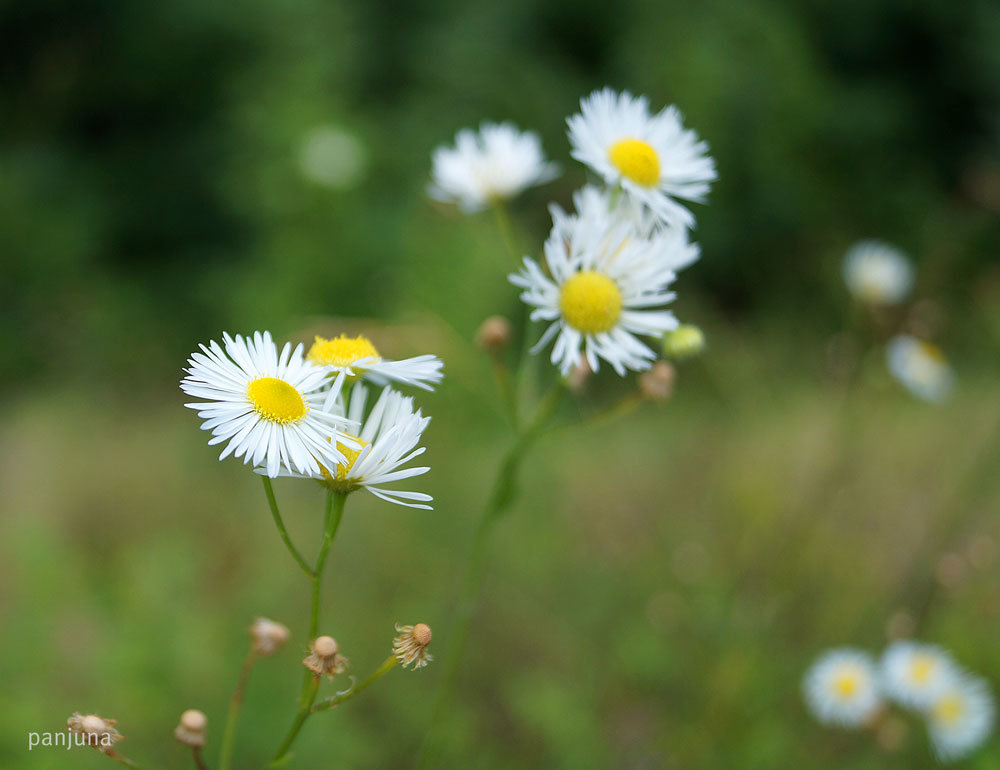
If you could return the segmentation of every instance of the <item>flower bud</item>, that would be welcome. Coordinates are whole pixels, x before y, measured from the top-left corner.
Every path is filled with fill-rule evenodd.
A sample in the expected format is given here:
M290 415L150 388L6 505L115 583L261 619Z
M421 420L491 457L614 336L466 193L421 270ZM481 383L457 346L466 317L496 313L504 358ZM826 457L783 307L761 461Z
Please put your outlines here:
M262 656L268 656L273 654L287 642L290 636L288 628L282 624L262 617L257 617L250 629L250 633L252 640L252 647L255 653Z
M398 635L393 642L393 653L404 668L411 665L415 669L427 665L433 659L427 648L432 639L432 632L429 626L422 623L410 626L396 626Z
M509 344L512 334L511 323L504 317L496 315L485 319L480 326L475 337L476 344L481 348L493 354L499 353Z
M585 357L581 355L578 363L571 370L565 379L567 387L574 393L580 393L593 373Z
M675 377L675 368L667 362L662 360L655 363L652 368L640 375L638 380L639 390L642 396L650 401L662 402L668 400L672 394Z
M663 349L667 356L678 361L700 354L705 349L706 343L704 334L697 326L685 324L666 334L663 340Z
M348 659L339 654L339 646L334 638L327 636L320 636L310 643L310 653L303 661L303 665L312 672L317 678L325 674L329 679L333 679L335 675L343 672L349 663Z
M113 719L105 719L95 714L82 715L75 712L67 721L67 728L72 733L83 736L83 742L100 750L107 754L113 753L113 745L124 738L114 726L118 723Z
M178 725L175 729L174 734L178 741L194 748L202 748L205 744L205 734L207 722L207 716L200 710L191 709L183 712Z

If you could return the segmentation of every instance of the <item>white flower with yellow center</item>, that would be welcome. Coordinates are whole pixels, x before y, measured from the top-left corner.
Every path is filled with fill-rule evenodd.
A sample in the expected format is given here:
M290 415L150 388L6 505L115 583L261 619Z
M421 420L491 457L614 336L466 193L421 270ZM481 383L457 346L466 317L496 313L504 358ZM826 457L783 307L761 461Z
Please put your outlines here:
M551 359L565 377L578 364L582 352L591 370L598 371L600 358L606 360L618 374L624 376L626 370L647 370L657 355L634 335L660 336L679 325L671 312L651 309L669 302L676 296L667 289L676 276L672 268L677 254L663 250L668 241L642 239L634 236L630 223L598 218L587 219L566 215L554 209L555 224L544 248L548 276L535 261L525 256L522 271L509 277L511 282L522 289L521 299L533 308L531 319L551 322L532 352L537 352L555 338Z
M382 358L377 349L366 336L350 337L343 335L329 339L317 336L307 355L308 361L317 366L324 367L329 373L342 373L347 377L361 377L379 385L385 385L393 381L422 388L426 390L433 390L433 385L441 381L443 364L439 358L433 355L423 355L396 361Z
M913 269L909 260L902 252L890 245L879 241L863 241L853 246L845 256L843 266L844 279L849 291L861 301L878 305L896 304L904 300L911 290L914 279Z
M321 464L334 465L345 459L337 445L357 449L357 443L337 429L347 424L347 420L330 410L341 386L340 380L331 385L325 372L304 361L301 344L293 349L287 342L279 354L269 332L255 332L252 338L223 334L224 348L214 341L191 356L181 388L187 395L207 400L184 405L196 410L203 420L202 429L212 431L211 445L227 442L219 460L231 454L264 469L265 474L273 478L283 470L304 473L319 472ZM330 435L337 436L337 443L331 445Z
M708 145L699 139L694 131L684 129L679 111L673 105L651 116L647 99L607 88L581 100L581 113L567 120L573 157L589 166L612 185L620 185L629 196L644 205L662 221L689 227L694 225L694 216L674 198L703 202L716 175L714 161L708 154Z
M926 711L926 716L929 734L937 756L942 761L956 760L970 753L984 742L992 732L995 716L995 706L994 699L986 682L980 679L961 674L953 679L951 683L938 694Z
M937 646L902 640L891 643L883 654L880 664L881 683L887 697L906 707L921 709L927 708L944 688L956 678L957 668L947 653Z
M438 147L432 155L432 180L427 193L436 200L457 203L464 212L469 213L482 209L494 202L514 197L526 188L546 182L558 176L558 166L546 161L539 138L534 132L521 132L511 123L494 124L487 122L482 124L478 133L466 128L458 132L454 147Z
M898 335L889 341L887 348L887 364L891 374L915 396L924 400L936 403L943 402L949 396L954 385L954 374L942 351L934 345L907 335Z
M363 488L386 501L414 508L431 509L424 503L432 501L432 497L424 493L386 489L382 485L425 474L430 467L402 467L426 450L417 446L430 419L413 409L413 400L388 387L384 388L371 410L365 414L369 389L363 382L357 382L352 386L346 415L353 424L361 425L360 433L353 437L353 446L338 446L344 457L336 462L321 467L316 472L302 473L283 470L279 475L297 478L313 478L336 492L347 493Z
M875 666L870 656L864 652L850 648L837 648L824 653L812 666L806 674L803 683L803 693L809 709L820 722L846 727L860 727L869 722L881 708L882 703Z

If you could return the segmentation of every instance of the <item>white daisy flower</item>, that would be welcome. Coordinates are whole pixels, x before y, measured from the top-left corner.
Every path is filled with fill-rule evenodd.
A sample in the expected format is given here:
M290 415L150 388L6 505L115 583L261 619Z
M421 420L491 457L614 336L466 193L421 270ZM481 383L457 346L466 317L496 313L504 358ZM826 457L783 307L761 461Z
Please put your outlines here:
M514 197L526 188L549 181L558 175L558 165L546 162L539 137L533 132L522 132L509 122L498 124L484 122L477 133L469 129L458 131L454 147L438 147L432 155L432 180L427 193L436 200L457 203L464 212L469 213L482 209L496 201Z
M367 417L365 411L369 388L359 380L351 389L347 415L351 422L362 426L359 435L352 437L354 446L337 446L344 457L339 461L322 466L315 472L304 473L284 470L279 475L300 478L313 478L337 492L348 493L363 488L386 501L414 508L431 509L426 503L432 501L432 497L424 493L386 489L382 485L424 474L430 467L401 467L425 451L424 447L417 447L423 432L430 420L418 410L414 412L412 399L388 387L384 388Z
M628 195L648 208L662 221L689 227L694 225L694 215L673 198L702 202L709 191L709 185L716 177L714 161L707 153L709 148L693 131L684 129L680 112L673 105L651 116L647 99L606 88L582 100L581 113L570 117L567 121L573 157L589 166L612 185L620 185Z
M956 677L931 703L926 713L929 734L937 756L941 761L951 761L969 754L986 740L992 731L995 715L995 703L987 683L981 679L962 674Z
M808 707L820 722L846 727L860 727L869 722L881 708L882 702L874 662L868 654L851 648L838 648L826 652L810 667L803 680L803 693Z
M333 434L341 446L352 449L359 445L338 429L348 421L328 410L341 387L341 381L335 381L331 388L326 373L303 360L301 343L293 349L287 342L279 354L269 332L255 332L252 338L223 334L224 348L214 341L191 356L180 387L187 395L207 400L184 405L197 411L203 420L202 429L212 431L211 445L227 442L219 460L231 454L264 469L269 478L278 475L281 470L318 473L322 463L332 465L344 461L344 454L328 439Z
M843 277L850 293L862 301L873 304L897 304L905 299L913 286L914 272L910 262L903 252L888 244L878 241L870 240L857 243L845 255L843 266Z
M551 322L532 352L537 352L555 338L551 359L565 377L580 362L581 350L591 370L598 371L598 359L604 359L623 377L627 369L639 371L648 369L657 355L634 335L660 336L679 325L671 312L651 309L669 303L676 295L666 289L676 277L671 266L681 258L663 251L669 243L663 239L647 240L634 237L629 223L569 216L553 210L555 223L544 248L547 273L533 260L525 256L522 272L509 276L510 281L523 289L521 300L535 308L531 313L531 319Z
M324 367L329 373L342 373L347 377L359 376L378 385L385 385L393 381L433 391L433 385L441 381L443 362L435 355L423 355L396 361L382 358L370 340L366 336L350 337L342 334L329 340L316 335L306 357L313 365Z
M926 709L946 686L954 680L957 674L957 668L947 653L937 646L903 640L894 642L884 652L880 664L880 676L883 689L889 698L904 706L919 709Z
M949 396L954 384L954 374L942 351L934 345L907 335L898 335L889 341L887 348L887 364L891 374L915 396L924 400L937 403L943 402Z

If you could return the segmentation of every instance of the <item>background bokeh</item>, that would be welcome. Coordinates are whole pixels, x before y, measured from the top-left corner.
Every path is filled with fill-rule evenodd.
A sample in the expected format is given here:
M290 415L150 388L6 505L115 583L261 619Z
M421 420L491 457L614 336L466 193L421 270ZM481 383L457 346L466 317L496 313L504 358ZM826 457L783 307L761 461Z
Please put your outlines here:
M1000 484L1000 225L1000 6L987 0L528 2L171 2L33 0L0 4L0 416L0 767L101 767L97 753L26 750L28 731L58 730L74 709L116 716L143 768L188 767L170 732L181 709L203 707L217 736L255 614L288 622L297 642L253 672L236 766L259 767L285 731L297 690L307 587L275 536L258 483L236 462L217 463L176 385L187 354L220 333L269 328L278 336L305 340L313 330L366 329L388 355L442 354L449 378L421 403L434 418L426 437L434 512L414 512L353 496L331 560L325 618L360 674L382 661L397 622L428 621L443 652L464 553L496 461L510 439L473 333L487 313L521 314L505 275L513 266L488 214L468 218L425 199L430 151L461 127L504 118L538 131L565 174L511 206L525 252L536 252L546 232L550 199L565 205L587 175L569 159L563 123L585 93L606 84L648 94L655 105L675 103L712 148L721 178L697 215L704 258L678 281L678 315L707 329L709 353L681 367L674 399L617 421L556 430L528 458L518 503L499 529L448 733L448 768L933 768L922 727L913 720L851 734L818 727L803 710L800 674L821 648L850 642L876 651L909 625L1000 685L997 519ZM936 341L948 352L960 380L954 399L940 408L912 401L886 374L877 340L887 324L853 309L838 274L843 251L863 237L881 237L905 248L920 270L915 302L890 321ZM441 670L396 673L351 704L308 725L294 767L408 767L420 740ZM308 544L319 533L320 491L288 482L275 485L296 539ZM613 400L627 387L606 372L559 417L567 422ZM965 765L1000 769L996 740Z

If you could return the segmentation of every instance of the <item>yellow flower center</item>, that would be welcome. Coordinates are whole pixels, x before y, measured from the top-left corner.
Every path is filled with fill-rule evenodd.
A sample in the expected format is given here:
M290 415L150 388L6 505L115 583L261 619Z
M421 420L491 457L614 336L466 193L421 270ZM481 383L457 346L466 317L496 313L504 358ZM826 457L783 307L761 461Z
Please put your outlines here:
M345 456L345 462L337 465L332 472L320 463L320 468L323 478L322 483L335 491L342 492L350 492L358 486L359 479L349 479L348 475L359 457L361 452L368 443L359 437L350 436L362 445L356 449L350 448L338 441L336 447Z
M918 684L923 685L927 683L931 676L935 666L935 662L934 658L924 655L918 655L913 658L910 667L910 676L912 680Z
M622 295L614 281L605 275L594 271L584 271L575 275L565 282L561 290L560 299L560 309L563 317L572 327L586 334L594 334L608 331L614 327L621 315L622 303Z
M931 343L924 341L920 341L918 344L921 351L926 357L936 363L940 363L942 364L946 362L945 356L941 349Z
M349 366L362 359L379 357L378 351L368 338L360 335L354 339L342 334L338 337L330 339L317 336L307 355L307 359L318 365Z
M935 704L933 708L933 714L936 720L945 725L953 725L963 716L964 710L964 705L961 698L957 695L948 695L939 699Z
M296 422L305 416L308 409L300 392L293 386L283 380L272 377L260 377L251 381L247 388L247 397L252 407L263 419L283 425Z
M844 671L836 676L833 683L833 688L837 696L843 698L849 698L856 694L860 686L860 678L856 671Z
M623 176L645 187L652 187L658 183L660 176L660 162L657 154L651 145L644 141L630 138L618 141L609 149L609 159L616 166Z

